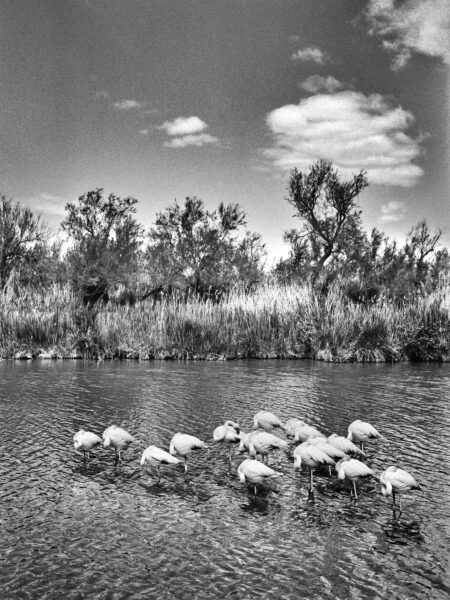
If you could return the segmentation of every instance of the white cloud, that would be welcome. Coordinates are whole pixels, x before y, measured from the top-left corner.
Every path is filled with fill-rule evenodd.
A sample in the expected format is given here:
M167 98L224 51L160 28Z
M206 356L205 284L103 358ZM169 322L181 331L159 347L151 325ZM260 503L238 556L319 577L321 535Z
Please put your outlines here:
M118 110L128 111L135 110L143 109L147 107L147 102L142 102L132 99L124 99L113 103L113 107Z
M291 55L291 59L295 61L308 62L314 62L318 64L324 64L329 60L327 54L325 53L317 47L312 46L300 49L296 51Z
M400 107L394 107L383 96L376 94L367 96L360 92L352 91L342 91L334 94L319 94L302 100L296 105L285 105L269 113L267 117L267 123L274 136L274 145L264 153L280 169L298 168L306 171L312 163L320 159L331 160L344 177L363 169L367 170L370 183L409 187L415 184L424 171L412 162L421 154L419 141L405 133L414 120L413 115Z
M208 125L195 115L190 117L177 117L173 122L167 121L160 126L158 129L165 130L169 136L184 136L193 134L197 134L207 129Z
M344 87L342 83L335 78L331 76L323 77L320 75L316 74L311 76L304 80L301 84L301 88L308 92L312 93L316 93L320 91L334 92Z
M178 137L174 137L164 143L164 147L175 148L184 148L190 146L195 146L199 147L208 144L218 143L218 138L209 134L205 133L201 133L199 134L194 134L186 135Z
M371 27L370 33L386 38L383 43L383 47L394 54L393 69L400 69L407 63L413 52L441 58L446 64L450 64L450 0L407 0L401 4L394 0L370 0L365 15Z
M400 201L390 201L381 206L380 209L381 216L380 217L380 221L384 223L391 222L396 222L401 221L405 217L406 211L405 203Z
M171 121L167 121L157 128L164 131L171 137L164 142L164 146L170 148L184 148L190 146L200 147L206 144L213 144L219 142L218 138L204 132L209 126L197 116L192 116L188 117L179 117Z

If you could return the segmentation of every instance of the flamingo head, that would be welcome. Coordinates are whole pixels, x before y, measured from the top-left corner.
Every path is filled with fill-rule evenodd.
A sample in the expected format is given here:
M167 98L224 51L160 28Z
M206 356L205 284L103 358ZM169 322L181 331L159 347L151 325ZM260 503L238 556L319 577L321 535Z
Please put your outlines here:
M105 448L110 446L111 442L111 441L109 436L105 436L104 439L104 446Z

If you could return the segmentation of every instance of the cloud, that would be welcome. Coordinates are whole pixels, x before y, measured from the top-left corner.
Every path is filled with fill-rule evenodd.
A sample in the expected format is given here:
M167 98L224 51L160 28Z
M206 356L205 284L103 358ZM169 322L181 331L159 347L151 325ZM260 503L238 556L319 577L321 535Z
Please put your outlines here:
M167 121L160 126L159 129L164 130L171 136L182 136L194 134L197 134L205 130L208 126L206 123L196 116L192 116L190 117L177 117L173 122Z
M423 174L423 170L412 162L421 154L420 140L410 137L406 132L414 120L414 115L400 107L395 107L380 94L367 95L354 91L342 91L334 94L320 94L301 100L299 104L286 105L274 110L267 115L267 123L274 137L274 146L265 150L265 154L278 168L286 170L295 167L306 171L311 164L319 159L331 160L345 178L363 168L367 171L370 183L412 187Z
M388 203L384 204L380 207L380 211L381 215L379 220L384 223L401 221L405 217L406 211L405 203L400 201L389 201Z
M308 92L312 93L316 93L320 91L333 92L343 88L345 86L335 78L331 76L323 77L320 75L316 74L311 76L304 80L301 84L301 88Z
M197 116L192 116L188 117L179 117L171 121L167 121L157 128L164 131L171 137L164 142L164 146L170 148L184 148L190 146L200 147L206 144L213 144L219 142L218 138L204 132L209 126Z
M314 62L318 64L324 64L329 60L328 55L318 48L318 47L313 46L300 49L296 51L290 56L293 61L310 62Z
M132 99L124 99L113 103L113 107L118 110L127 111L143 109L147 107L147 102L142 102Z
M450 2L446 0L407 0L401 4L394 0L370 0L365 12L365 16L370 26L370 33L384 38L383 47L394 55L392 69L397 70L405 66L413 53L418 53L441 58L446 64L450 64Z
M170 148L184 148L188 146L195 146L200 147L206 144L212 144L218 142L218 138L209 134L205 133L195 134L186 135L179 137L174 137L164 143L164 146Z

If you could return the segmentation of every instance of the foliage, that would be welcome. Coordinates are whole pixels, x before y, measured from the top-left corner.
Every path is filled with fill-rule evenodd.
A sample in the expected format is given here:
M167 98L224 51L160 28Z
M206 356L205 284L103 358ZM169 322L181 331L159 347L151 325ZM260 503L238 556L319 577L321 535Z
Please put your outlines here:
M103 290L115 284L126 284L130 282L136 269L143 230L134 218L136 199L130 197L122 198L111 193L106 200L103 195L103 189L98 188L80 197L77 204L69 203L66 206L67 215L61 226L72 242L72 248L67 252L66 261L69 276L76 290L84 289L97 283Z
M258 234L245 231L242 236L241 230L245 229L245 214L237 204L220 204L217 210L211 212L206 209L202 201L195 197L187 197L183 207L176 202L158 215L149 235L149 245L146 251L146 263L155 288L191 290L202 295L224 291L232 285L241 282L251 286L262 278L262 260L265 254L265 249Z
M8 282L13 286L25 282L34 284L33 273L33 267L40 263L45 252L46 232L38 217L34 217L32 211L9 199L4 196L0 196L0 289L4 289Z
M301 230L292 230L285 234L285 240L291 244L291 261L294 266L309 266L313 284L329 259L351 253L355 232L360 234L360 213L356 208L356 199L359 194L368 184L366 174L363 170L350 181L342 181L330 162L319 161L310 167L309 173L303 173L294 168L290 176L288 189L289 193L288 201L296 210L296 216L302 220Z

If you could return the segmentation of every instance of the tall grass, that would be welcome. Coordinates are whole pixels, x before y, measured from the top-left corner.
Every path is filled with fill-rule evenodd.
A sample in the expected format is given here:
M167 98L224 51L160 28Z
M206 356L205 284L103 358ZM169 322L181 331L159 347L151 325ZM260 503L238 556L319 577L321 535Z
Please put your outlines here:
M110 358L205 358L209 359L250 357L267 358L307 358L338 361L448 360L450 356L450 285L446 286L427 297L416 296L399 306L384 297L369 305L353 304L338 287L331 288L325 297L316 295L308 286L271 284L262 286L249 294L238 288L234 289L218 303L192 296L186 300L180 297L167 297L160 302L142 301L133 306L121 306L112 302L90 309L83 307L68 287L54 287L39 294L25 290L13 298L0 297L0 354L3 358L38 356Z

